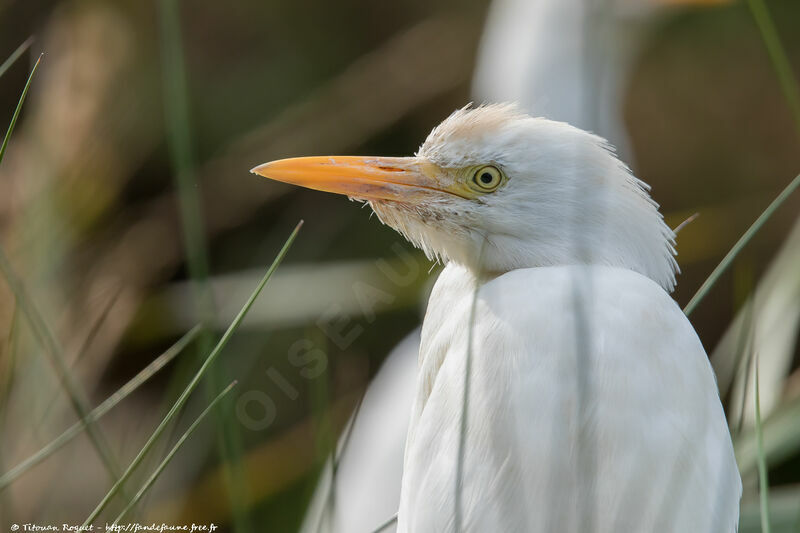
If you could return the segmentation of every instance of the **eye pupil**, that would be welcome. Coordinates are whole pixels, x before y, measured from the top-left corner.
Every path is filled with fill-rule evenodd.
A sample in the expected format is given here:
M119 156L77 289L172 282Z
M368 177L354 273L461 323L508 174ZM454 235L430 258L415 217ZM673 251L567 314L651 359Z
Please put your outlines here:
M486 165L473 170L469 181L473 189L479 193L485 193L494 192L501 184L503 180L503 176L500 170L494 166Z

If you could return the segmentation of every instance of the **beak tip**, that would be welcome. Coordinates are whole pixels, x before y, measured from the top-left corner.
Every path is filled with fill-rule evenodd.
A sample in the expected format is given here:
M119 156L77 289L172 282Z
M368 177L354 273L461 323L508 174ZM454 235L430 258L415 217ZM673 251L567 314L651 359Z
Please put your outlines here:
M250 173L263 176L262 169L268 164L262 164L254 167L250 169Z

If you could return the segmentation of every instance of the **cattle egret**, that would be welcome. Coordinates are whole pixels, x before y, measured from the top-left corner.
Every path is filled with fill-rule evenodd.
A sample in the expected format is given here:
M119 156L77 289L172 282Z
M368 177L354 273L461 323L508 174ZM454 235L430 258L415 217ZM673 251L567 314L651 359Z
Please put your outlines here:
M567 122L606 137L629 164L634 158L621 116L630 71L654 23L680 6L720 4L726 0L608 0L601 2L586 0L492 0L477 55L472 94L477 101L515 101L531 114ZM346 533L370 531L397 512L399 502L400 472L403 460L402 445L405 439L417 370L402 360L417 358L419 331L418 327L389 354L370 385L352 425L343 438L336 477L332 479L330 463L326 467L301 531L305 533ZM770 393L762 387L762 396ZM335 492L336 498L326 501Z
M425 252L447 264L433 289L423 325L416 396L406 446L398 529L403 532L480 531L561 531L565 532L670 531L735 532L741 484L712 370L700 341L680 309L668 294L675 284L674 234L664 223L643 182L636 179L603 139L567 124L527 116L508 104L459 109L432 131L415 157L314 157L279 160L256 167L253 172L275 180L346 195L369 203L379 218Z

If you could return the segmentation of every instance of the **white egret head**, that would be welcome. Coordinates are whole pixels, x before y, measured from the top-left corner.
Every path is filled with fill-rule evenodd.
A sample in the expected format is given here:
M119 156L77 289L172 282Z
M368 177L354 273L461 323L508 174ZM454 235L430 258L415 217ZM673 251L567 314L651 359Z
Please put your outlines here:
M414 157L316 157L285 159L258 166L251 171L271 179L340 194L368 202L381 221L395 229L432 258L461 263L477 273L500 273L520 268L572 264L598 264L628 268L649 277L669 291L674 286L677 267L674 257L674 234L667 226L647 191L647 185L635 178L603 139L564 123L526 116L511 104L499 104L459 109L435 128Z

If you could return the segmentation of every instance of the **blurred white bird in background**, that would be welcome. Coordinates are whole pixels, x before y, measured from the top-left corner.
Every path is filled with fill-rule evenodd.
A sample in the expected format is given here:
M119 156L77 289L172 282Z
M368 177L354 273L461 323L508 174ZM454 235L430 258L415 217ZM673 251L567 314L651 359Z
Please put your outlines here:
M495 0L491 5L478 55L477 66L473 82L473 91L478 101L515 101L531 114L567 122L574 126L603 135L625 156L629 155L628 142L623 121L622 105L631 65L638 53L643 36L664 3L658 0L611 0L607 1L579 0Z
M260 165L253 172L277 180L368 201L381 220L433 257L447 263L432 292L423 324L415 402L406 444L398 527L402 532L485 531L641 532L662 531L734 532L737 528L741 483L724 414L708 358L688 319L668 294L675 282L674 237L642 183L618 160L604 140L565 123L531 118L508 104L458 110L434 130L414 157L316 157L287 159Z
M632 160L621 112L629 71L647 31L658 16L678 4L694 5L724 3L719 0L618 0L592 3L587 0L495 0L490 7L479 50L473 85L476 101L516 101L530 114L568 122L607 137L626 161ZM404 445L416 379L419 332L418 328L393 350L369 387L355 419L340 443L341 455L333 488L330 464L323 474L301 531L370 532L398 510ZM332 489L335 500L326 501Z
M336 471L334 476L333 460L329 460L323 469L300 529L300 533L359 532L370 533L395 515L399 506L405 442L414 398L420 340L420 328L416 328L392 350L371 382L360 404L344 431L336 450Z

